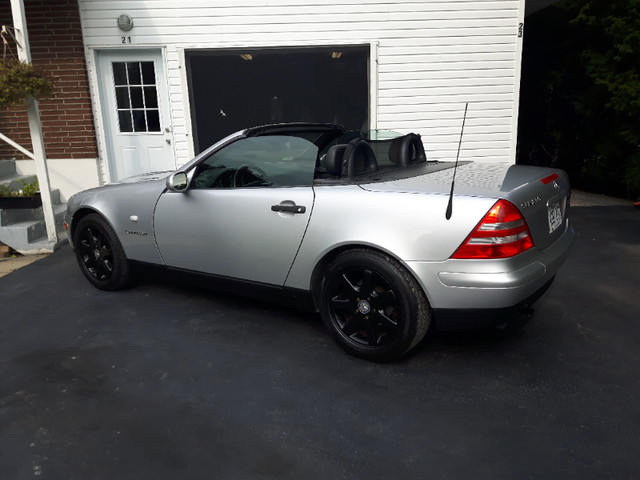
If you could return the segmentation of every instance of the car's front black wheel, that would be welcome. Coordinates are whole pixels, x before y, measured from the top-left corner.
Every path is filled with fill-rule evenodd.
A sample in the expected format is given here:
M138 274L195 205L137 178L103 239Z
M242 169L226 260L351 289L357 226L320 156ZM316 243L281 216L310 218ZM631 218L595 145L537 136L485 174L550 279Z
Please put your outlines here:
M376 251L355 249L341 253L331 263L325 273L321 287L321 316L330 333L341 347L350 354L372 361L386 361L396 359L407 353L419 343L426 333L430 324L431 312L426 296L415 279L404 267L391 257Z
M111 226L99 214L89 214L81 219L75 230L73 238L76 258L84 276L96 287L105 290L117 290L126 287L130 280L130 271L128 262L121 244Z

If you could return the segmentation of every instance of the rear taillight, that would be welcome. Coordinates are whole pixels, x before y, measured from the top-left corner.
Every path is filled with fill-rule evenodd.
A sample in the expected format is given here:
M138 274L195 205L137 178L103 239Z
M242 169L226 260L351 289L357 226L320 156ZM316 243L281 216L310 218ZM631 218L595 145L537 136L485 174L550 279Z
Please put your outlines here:
M506 200L499 200L485 216L454 254L451 258L462 259L480 259L503 258L511 257L523 252L534 246L528 227L523 216L515 206Z

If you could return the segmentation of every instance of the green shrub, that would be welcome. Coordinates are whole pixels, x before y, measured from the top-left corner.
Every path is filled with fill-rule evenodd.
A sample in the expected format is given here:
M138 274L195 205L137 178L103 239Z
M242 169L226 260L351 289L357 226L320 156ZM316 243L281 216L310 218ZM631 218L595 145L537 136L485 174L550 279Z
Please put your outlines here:
M0 185L0 197L30 197L35 195L39 190L39 184L37 180L33 182L28 183L23 180L20 180L23 185L21 189L17 190L12 190L9 186L5 185Z

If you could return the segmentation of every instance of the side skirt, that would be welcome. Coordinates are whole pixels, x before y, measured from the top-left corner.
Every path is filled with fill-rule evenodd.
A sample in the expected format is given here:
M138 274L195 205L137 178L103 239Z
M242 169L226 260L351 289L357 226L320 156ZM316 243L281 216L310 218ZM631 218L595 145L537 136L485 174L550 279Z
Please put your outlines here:
M209 274L182 269L151 264L143 262L131 261L131 265L135 276L140 279L148 278L168 283L177 283L191 287L207 290L212 290L242 297L246 297L277 304L288 306L302 311L315 312L312 295L310 291L260 283Z

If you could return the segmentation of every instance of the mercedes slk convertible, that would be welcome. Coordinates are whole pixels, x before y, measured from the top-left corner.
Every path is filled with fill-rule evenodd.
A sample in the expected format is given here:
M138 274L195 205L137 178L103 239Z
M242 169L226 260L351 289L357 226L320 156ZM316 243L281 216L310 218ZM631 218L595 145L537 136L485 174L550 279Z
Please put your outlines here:
M364 134L329 124L279 124L246 129L222 139L175 172L150 174L77 193L68 202L65 227L82 273L97 289L116 290L129 286L134 263L157 265L166 270L204 275L240 294L268 294L270 298L285 297L307 305L319 312L330 334L349 354L381 362L405 355L421 341L431 324L441 330L480 327L504 323L506 318L529 306L548 288L568 253L575 235L568 218L570 192L568 176L562 170L497 163L428 161L420 135L377 131Z

